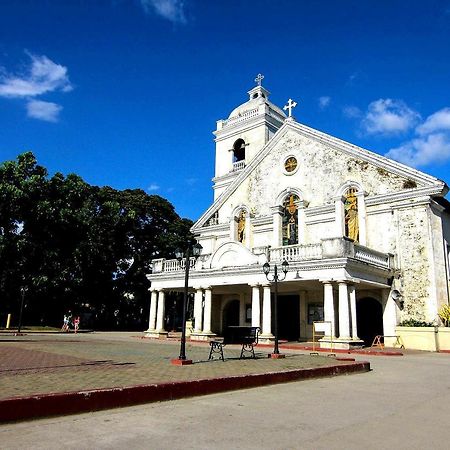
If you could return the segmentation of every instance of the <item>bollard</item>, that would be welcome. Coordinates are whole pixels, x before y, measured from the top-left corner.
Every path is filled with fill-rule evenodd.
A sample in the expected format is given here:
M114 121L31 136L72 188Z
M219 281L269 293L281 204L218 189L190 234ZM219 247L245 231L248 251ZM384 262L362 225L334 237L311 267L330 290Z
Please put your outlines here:
M11 314L9 313L7 316L6 329L9 329L10 327Z

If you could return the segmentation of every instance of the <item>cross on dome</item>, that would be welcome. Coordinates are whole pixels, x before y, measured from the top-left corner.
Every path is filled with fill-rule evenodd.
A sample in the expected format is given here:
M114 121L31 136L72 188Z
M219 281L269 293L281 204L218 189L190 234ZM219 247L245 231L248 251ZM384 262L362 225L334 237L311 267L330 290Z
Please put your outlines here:
M255 80L255 81L259 87L260 86L262 85L262 80L264 79L264 75L263 75L259 73L256 77Z
M288 102L287 103L283 108L284 111L288 110L288 117L292 117L292 109L296 107L298 103L289 98Z

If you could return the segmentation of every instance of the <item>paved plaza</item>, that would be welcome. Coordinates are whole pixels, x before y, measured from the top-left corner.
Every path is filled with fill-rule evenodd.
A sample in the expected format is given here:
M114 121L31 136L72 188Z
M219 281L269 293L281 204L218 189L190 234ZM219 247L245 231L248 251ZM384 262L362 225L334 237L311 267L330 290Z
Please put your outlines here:
M30 334L22 336L0 335L0 401L5 399L45 394L163 383L169 383L203 379L209 379L275 372L282 372L299 369L326 367L345 363L329 357L320 355L312 357L307 353L291 352L283 359L274 360L266 358L271 348L256 346L257 359L239 360L240 348L236 346L226 346L225 351L226 361L208 361L209 347L207 343L187 344L186 352L189 358L193 359L194 365L179 367L170 364L170 360L177 357L179 353L179 341L143 339L140 333L41 334Z

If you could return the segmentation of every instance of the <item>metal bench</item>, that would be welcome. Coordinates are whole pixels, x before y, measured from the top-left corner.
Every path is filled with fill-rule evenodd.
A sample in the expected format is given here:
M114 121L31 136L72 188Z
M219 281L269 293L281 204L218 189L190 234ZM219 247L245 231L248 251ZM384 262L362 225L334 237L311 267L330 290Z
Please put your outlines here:
M219 355L220 359L224 360L223 347L229 344L243 345L242 346L239 360L247 357L256 358L254 350L254 346L258 344L258 339L259 327L239 326L229 326L225 331L223 339L214 339L210 341L210 351L208 360L214 359L214 355Z

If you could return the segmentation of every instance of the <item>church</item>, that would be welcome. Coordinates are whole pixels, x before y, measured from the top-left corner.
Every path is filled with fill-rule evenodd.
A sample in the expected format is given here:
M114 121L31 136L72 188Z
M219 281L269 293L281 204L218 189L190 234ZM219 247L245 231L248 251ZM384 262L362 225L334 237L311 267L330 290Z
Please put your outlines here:
M312 339L314 322L326 323L320 345L348 348L370 344L375 335L396 336L396 325L408 319L437 323L439 306L449 303L450 203L444 198L448 191L447 185L437 178L297 122L291 114L295 103L291 99L282 110L269 100L270 93L262 84L262 76L258 76L247 101L234 109L225 120L217 120L217 128L214 132L216 148L213 183L214 201L193 226L192 232L202 247L201 256L190 259L189 290L194 299L194 319L190 340L207 340L223 333L227 326L244 325L260 327L260 341L269 342L274 339L274 287L263 271L263 265L268 262L272 273L276 265L284 279L278 282L277 321L279 338L291 341L308 341ZM166 337L166 298L172 292L184 292L185 261L157 259L152 261L150 318L146 336ZM288 263L286 274L282 273L284 260Z

